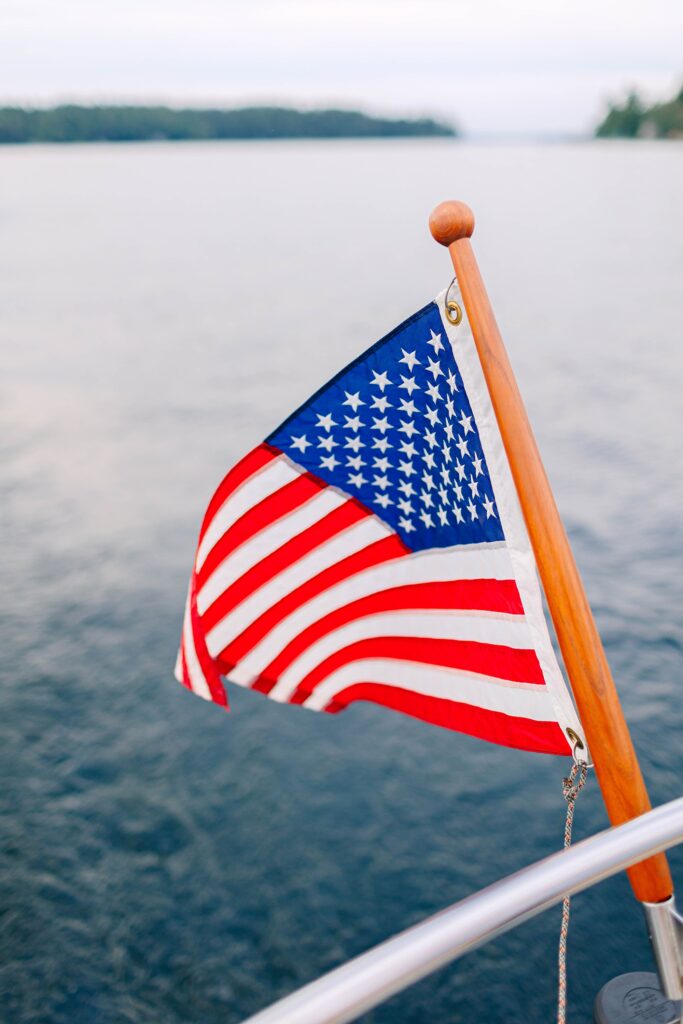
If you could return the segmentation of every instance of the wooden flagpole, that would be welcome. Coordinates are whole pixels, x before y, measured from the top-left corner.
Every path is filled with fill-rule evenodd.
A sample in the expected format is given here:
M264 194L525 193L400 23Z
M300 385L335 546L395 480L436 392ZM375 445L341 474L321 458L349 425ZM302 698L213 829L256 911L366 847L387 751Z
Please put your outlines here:
M611 824L618 825L649 810L651 806L637 758L592 612L546 475L520 393L469 241L474 229L474 215L465 203L451 201L440 204L430 216L430 229L434 239L449 249L505 448L556 633ZM628 873L635 896L642 902L655 903L669 899L674 889L666 856L661 853L632 867Z

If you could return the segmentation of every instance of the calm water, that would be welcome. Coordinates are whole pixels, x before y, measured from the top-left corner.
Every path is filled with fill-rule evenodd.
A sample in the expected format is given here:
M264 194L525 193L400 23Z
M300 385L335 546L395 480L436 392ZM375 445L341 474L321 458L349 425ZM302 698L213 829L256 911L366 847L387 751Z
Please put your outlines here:
M683 793L683 524L682 389L683 145L663 144L502 147L407 141L372 143L154 145L0 151L0 412L2 549L0 741L0 1013L3 1024L229 1024L419 918L560 846L563 824L562 761L493 747L367 706L335 718L277 705L251 693L233 692L231 716L187 694L171 677L187 576L204 503L224 470L348 359L434 295L449 279L449 260L426 233L426 215L445 196L465 197L478 212L477 249L615 672L655 803ZM553 911L406 992L370 1017L384 1024L491 1021L534 1024L553 1019L558 911ZM588 1022L599 985L623 970L652 968L639 910L621 877L577 898L570 940L571 1021ZM595 780L576 809L578 836L606 825ZM671 858L683 885L683 850Z

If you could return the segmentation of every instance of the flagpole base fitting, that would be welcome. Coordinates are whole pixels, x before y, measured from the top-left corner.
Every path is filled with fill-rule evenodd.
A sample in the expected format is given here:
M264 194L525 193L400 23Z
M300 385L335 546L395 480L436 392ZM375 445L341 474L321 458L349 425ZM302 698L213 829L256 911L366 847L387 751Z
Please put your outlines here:
M673 895L659 903L642 903L643 908L662 990L670 1000L683 1001L683 917L678 913Z
M662 992L657 974L649 972L634 972L615 977L604 986L597 995L594 1006L594 1024L681 1024L682 1002L669 1000Z

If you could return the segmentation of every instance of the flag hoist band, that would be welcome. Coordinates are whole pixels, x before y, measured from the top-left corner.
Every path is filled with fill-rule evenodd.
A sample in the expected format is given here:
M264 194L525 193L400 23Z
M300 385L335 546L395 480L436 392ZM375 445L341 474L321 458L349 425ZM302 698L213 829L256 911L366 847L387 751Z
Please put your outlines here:
M468 206L450 202L435 209L429 225L436 240L450 248L457 282L343 369L227 474L212 498L203 521L191 577L176 676L196 694L228 707L223 677L282 702L335 713L358 701L370 701L436 724L505 745L554 754L591 753L611 820L615 825L646 811L650 804L598 634L469 242L475 221ZM673 890L666 860L661 854L629 870L636 897L651 904L667 899ZM550 642L536 569L540 576L578 708L577 715Z

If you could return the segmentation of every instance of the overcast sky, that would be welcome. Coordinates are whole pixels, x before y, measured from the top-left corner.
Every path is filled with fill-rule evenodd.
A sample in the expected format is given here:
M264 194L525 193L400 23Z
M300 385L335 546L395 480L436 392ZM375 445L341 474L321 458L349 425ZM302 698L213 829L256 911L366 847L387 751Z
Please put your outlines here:
M608 97L619 97L634 84L652 99L667 96L683 82L683 3L679 0L441 0L64 0L0 0L0 102L30 102L126 100L227 104L261 102L350 105L393 113L430 113L445 117L472 133L586 132L603 112Z

